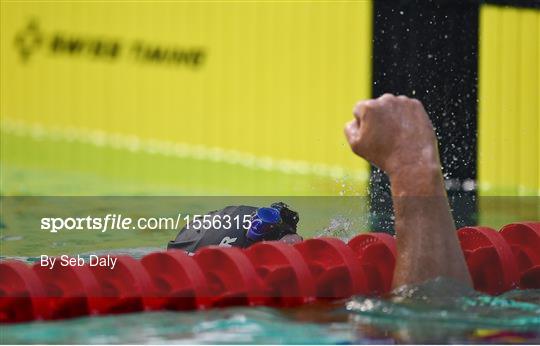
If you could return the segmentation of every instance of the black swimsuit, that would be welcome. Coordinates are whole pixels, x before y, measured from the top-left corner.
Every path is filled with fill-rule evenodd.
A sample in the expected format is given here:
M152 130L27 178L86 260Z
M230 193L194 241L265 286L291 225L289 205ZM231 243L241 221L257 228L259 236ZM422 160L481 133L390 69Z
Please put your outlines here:
M228 206L227 208L207 213L212 217L216 216L223 221L223 217L229 216L231 221L230 227L221 226L218 230L212 227L208 228L200 227L196 229L192 227L189 228L185 227L180 231L175 240L168 243L167 249L181 249L189 253L193 253L198 249L205 246L211 245L232 246L244 248L252 244L250 240L246 238L246 231L242 226L241 220L243 220L245 215L251 216L257 209L256 207L244 206ZM234 221L236 216L240 222Z
M254 242L246 237L246 230L243 226L243 219L250 218L255 214L258 208L251 206L228 206L223 209L207 213L211 220L215 218L222 222L216 224L221 224L221 228L214 228L214 223L211 222L211 227L204 227L194 228L192 223L189 228L185 227L179 232L176 238L168 243L167 249L180 249L192 254L201 247L212 245L227 246L231 246L243 248L250 246ZM299 219L297 213L291 210L284 203L276 203L271 206L283 205L280 213L284 222L263 240L278 240L282 235L296 233L296 226ZM230 223L223 221L230 220Z

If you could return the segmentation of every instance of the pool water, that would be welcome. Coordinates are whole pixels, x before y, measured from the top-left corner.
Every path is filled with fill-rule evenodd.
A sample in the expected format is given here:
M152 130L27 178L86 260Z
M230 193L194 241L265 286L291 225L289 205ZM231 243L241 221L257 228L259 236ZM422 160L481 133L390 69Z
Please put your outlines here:
M349 300L330 303L321 303L286 309L233 307L201 311L167 311L80 318L50 322L36 322L1 326L0 340L2 344L36 343L45 344L171 343L252 344L268 344L285 343L289 344L438 343L540 343L540 290L516 290L494 297L481 294L448 280L440 278L417 286L403 287L387 297L354 297ZM148 248L119 251L138 258L156 249ZM37 258L18 258L32 263Z

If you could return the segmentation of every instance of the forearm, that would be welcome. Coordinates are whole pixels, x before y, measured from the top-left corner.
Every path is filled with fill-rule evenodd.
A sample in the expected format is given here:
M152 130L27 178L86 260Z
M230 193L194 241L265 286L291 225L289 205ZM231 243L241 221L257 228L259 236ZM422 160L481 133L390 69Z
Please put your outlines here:
M356 104L353 111L355 118L346 125L345 134L353 152L369 161L386 172L390 178L396 219L396 224L398 255L393 285L414 284L440 276L449 277L468 284L471 282L457 236L447 199L440 164L435 133L429 117L419 100L385 94L377 99L362 101Z
M459 244L453 220L448 203L441 171L437 160L433 163L421 164L396 170L390 176L395 214L395 224L397 236L397 244L399 256L397 260L393 286L397 287L406 284L419 283L440 276L448 277L470 285L471 281Z

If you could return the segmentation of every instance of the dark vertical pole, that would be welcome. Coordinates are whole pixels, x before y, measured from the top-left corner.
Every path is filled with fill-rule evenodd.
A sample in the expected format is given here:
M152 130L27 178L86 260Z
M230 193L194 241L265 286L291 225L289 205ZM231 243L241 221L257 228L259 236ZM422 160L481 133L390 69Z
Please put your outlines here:
M411 96L422 101L435 126L439 142L440 154L448 192L457 226L476 223L476 191L475 186L477 145L476 141L477 117L478 1L452 0L432 0L390 1L374 0L373 82L372 89L373 98L387 93ZM370 198L373 229L392 232L393 228L393 217L388 178L381 172L372 166L370 189Z

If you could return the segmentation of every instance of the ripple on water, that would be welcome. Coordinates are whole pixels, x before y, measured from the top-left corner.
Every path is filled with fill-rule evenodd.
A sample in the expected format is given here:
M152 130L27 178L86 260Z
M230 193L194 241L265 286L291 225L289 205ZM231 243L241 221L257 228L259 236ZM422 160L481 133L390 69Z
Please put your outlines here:
M295 309L274 309L263 307L241 308L226 308L203 311L176 312L168 311L82 318L50 322L38 322L1 326L1 343L6 344L28 343L53 344L162 343L263 344L286 343L291 344L380 343L502 343L515 342L540 343L540 290L516 290L496 297L481 294L449 280L437 279L420 285L402 287L387 297L357 297L342 303L303 306ZM154 248L126 249L125 253L139 258L150 252L158 250ZM32 263L38 258L19 258Z
M352 318L359 326L368 325L395 336L405 342L425 343L447 341L469 341L487 335L491 337L499 333L501 337L508 336L509 340L503 339L498 341L518 341L523 338L527 342L540 341L540 290L513 291L499 296L484 295L449 280L439 278L421 285L401 287L386 299L370 297L356 297L346 304L346 310L352 313Z

